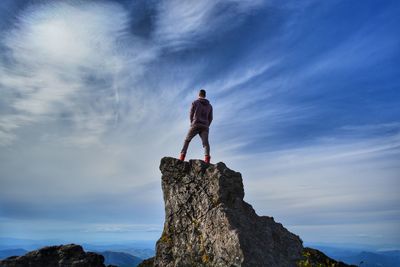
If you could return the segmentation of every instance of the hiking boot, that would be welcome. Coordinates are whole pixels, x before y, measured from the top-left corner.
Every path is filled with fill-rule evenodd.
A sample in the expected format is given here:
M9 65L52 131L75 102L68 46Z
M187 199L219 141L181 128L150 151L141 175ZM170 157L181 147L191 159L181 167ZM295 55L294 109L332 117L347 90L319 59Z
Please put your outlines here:
M212 158L208 155L205 156L205 161L206 163L210 163L210 158Z

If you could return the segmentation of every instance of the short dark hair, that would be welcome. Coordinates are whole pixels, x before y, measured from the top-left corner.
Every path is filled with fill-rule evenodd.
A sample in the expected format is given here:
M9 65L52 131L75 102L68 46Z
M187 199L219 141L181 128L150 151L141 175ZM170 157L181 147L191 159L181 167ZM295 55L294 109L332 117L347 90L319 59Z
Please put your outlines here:
M202 97L206 97L206 91L203 89L202 88L199 92L199 96Z

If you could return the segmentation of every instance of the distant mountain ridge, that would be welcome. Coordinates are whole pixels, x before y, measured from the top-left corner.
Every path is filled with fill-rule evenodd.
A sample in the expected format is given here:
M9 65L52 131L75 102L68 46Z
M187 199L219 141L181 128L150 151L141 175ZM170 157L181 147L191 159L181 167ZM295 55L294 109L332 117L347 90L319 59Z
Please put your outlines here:
M11 256L20 256L26 254L28 251L24 249L3 249L5 250L0 250L0 260L4 259Z
M367 251L357 252L352 249L351 250L334 247L328 247L318 248L323 251L329 251L327 255L334 259L348 263L366 267L400 267L400 251L396 250L392 251L381 251L375 252ZM96 252L104 257L104 265L124 267L127 266L133 267L137 266L143 260L127 253L110 251L104 251L102 252ZM28 250L20 249L9 249L0 251L1 260L10 256L20 256L26 254ZM326 261L327 258L330 261L329 257L322 255L317 251L305 247L303 253L311 253L308 257L309 263L322 258ZM333 250L337 250L340 252L335 254ZM154 265L143 265L142 266L152 266ZM342 266L340 265L332 265L335 266ZM150 263L153 264L151 259ZM6 265L0 265L1 267ZM18 265L22 267L24 265ZM333 263L337 261L332 261Z
M400 267L400 251L375 252L368 252L364 251L358 254L345 257L341 258L350 263L359 265L363 267Z
M352 264L363 266L374 267L400 267L400 250L376 251L372 250L367 252L364 247L362 250L355 247L343 247L345 248L335 246L319 245L316 244L315 247L329 256L333 258L347 263Z
M146 246L135 244L127 243L129 244L113 244L105 245L107 244L99 245L87 244L83 244L84 249L88 251L99 252L107 251L118 252L123 252L142 259L153 257L155 253L154 249L145 248L149 245L146 244Z
M114 265L120 267L135 267L144 260L142 259L134 256L127 253L122 252L104 251L102 252L97 252L105 258L104 264L109 265Z

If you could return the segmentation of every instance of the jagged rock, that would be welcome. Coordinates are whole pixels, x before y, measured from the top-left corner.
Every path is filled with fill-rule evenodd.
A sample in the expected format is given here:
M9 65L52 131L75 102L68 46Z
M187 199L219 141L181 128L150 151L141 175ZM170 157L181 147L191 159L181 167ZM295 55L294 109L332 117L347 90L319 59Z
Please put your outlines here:
M73 244L67 244L69 245L51 246L45 247L28 253L23 256L13 256L0 261L0 266L3 267L75 267L105 267L104 262L104 256L91 252L85 252L81 246Z
M200 160L192 160L185 162L165 156L161 161L160 169L162 173L162 186L165 204L165 220L163 233L156 246L156 255L154 261L154 266L164 267L181 266L241 266L245 267L286 266L296 266L296 262L302 258L302 240L296 235L291 233L271 217L263 216L259 217L251 206L243 200L244 192L241 173L230 170L224 163L208 164Z

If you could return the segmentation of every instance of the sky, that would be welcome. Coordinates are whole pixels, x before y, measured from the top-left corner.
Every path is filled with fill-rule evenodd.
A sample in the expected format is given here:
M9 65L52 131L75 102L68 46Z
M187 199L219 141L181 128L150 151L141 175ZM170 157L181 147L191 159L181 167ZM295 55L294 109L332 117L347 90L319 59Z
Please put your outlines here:
M374 246L380 249L400 249L400 36L399 1L347 0L316 1L241 0L95 1L1 0L0 8L0 238L55 239L70 242L119 242L135 240L156 240L161 236L164 214L159 165L163 156L178 156L189 126L189 109L200 88L204 88L214 109L214 120L210 128L211 162L225 162L229 168L242 173L246 199L258 214L272 216L305 242ZM190 144L187 159L204 158L199 137Z

